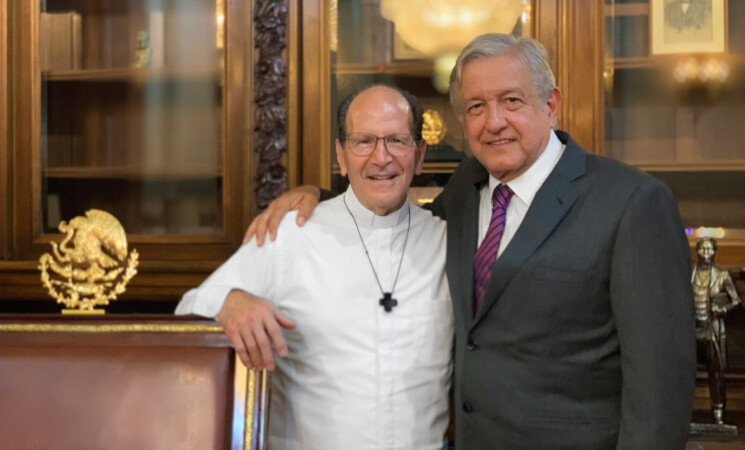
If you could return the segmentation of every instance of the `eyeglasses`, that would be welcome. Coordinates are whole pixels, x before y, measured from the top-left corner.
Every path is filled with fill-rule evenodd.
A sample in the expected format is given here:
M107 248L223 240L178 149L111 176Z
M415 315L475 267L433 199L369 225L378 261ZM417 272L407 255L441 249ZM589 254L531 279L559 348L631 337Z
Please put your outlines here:
M349 133L346 140L353 154L360 156L368 156L373 152L377 145L379 139L382 139L387 150L392 156L405 156L409 154L414 147L416 141L413 136L406 134L393 134L381 137L367 133Z

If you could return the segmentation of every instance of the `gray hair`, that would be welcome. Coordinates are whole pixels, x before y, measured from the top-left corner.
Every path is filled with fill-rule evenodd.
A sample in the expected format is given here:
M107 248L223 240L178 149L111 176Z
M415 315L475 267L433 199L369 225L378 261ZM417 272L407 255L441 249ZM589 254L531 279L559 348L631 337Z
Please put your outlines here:
M511 54L520 59L529 71L539 96L541 103L546 103L551 92L556 86L555 78L548 61L548 54L544 46L534 39L525 37L516 37L511 35L492 33L488 33L474 38L463 50L458 57L455 66L451 72L449 92L451 104L459 118L462 118L459 95L462 79L462 72L465 66L482 58L495 57Z

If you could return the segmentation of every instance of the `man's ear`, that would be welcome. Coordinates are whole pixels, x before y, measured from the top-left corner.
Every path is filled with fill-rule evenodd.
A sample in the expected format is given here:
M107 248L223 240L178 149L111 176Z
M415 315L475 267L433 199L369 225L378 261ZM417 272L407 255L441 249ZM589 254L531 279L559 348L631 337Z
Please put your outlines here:
M417 152L416 159L415 174L420 176L423 172L423 164L425 156L427 150L427 146L426 141L422 140L417 146L416 152Z
M347 170L344 157L344 150L338 138L335 142L336 150L337 161L340 167L340 171L342 176L347 176Z
M560 109L562 102L562 94L560 90L555 86L549 94L546 104L549 115L550 123L553 129L558 129L558 118Z

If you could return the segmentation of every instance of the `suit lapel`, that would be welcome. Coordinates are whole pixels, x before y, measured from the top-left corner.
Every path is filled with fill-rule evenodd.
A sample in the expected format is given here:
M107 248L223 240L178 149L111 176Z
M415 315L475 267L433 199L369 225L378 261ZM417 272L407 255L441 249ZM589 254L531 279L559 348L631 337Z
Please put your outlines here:
M512 279L525 262L548 237L575 203L578 195L572 184L573 180L584 174L586 163L586 153L567 136L564 140L565 133L557 133L563 142L568 143L559 162L538 191L522 223L508 246L492 266L492 275L481 306L474 317L473 326L477 324L494 304Z
M448 236L449 242L454 236L453 242L448 244L448 252L453 252L459 256L451 258L448 254L448 261L456 266L449 269L448 274L454 273L458 274L456 278L457 288L452 294L454 298L463 299L458 303L467 324L473 319L473 261L477 245L480 197L480 190L484 183L488 183L488 172L474 159L467 175L463 195L453 208L453 214L448 214Z

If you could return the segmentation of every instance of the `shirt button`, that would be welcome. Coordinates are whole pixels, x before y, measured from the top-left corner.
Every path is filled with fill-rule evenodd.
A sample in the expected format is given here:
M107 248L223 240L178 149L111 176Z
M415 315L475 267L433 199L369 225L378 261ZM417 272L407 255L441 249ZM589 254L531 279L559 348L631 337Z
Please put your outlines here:
M473 412L473 406L468 402L464 402L463 405L463 409L466 413L470 413Z
M470 337L467 341L466 349L469 351L473 351L477 349L479 347L478 346L475 340L471 338Z

